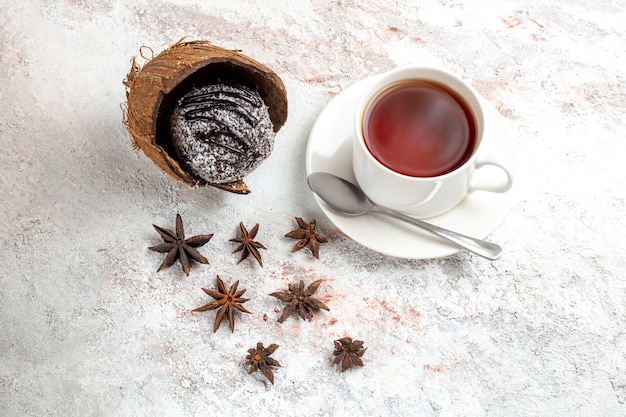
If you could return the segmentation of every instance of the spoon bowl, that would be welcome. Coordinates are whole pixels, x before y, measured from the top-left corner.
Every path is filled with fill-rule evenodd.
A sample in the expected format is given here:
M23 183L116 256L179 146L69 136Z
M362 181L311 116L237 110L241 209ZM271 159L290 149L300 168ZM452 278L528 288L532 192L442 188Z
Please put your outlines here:
M307 181L310 188L326 205L335 211L344 215L355 216L371 213L376 213L386 215L408 223L439 237L449 241L464 249L490 260L496 260L502 255L502 249L499 245L449 230L373 204L359 187L344 179L329 173L321 172L315 172L308 176Z

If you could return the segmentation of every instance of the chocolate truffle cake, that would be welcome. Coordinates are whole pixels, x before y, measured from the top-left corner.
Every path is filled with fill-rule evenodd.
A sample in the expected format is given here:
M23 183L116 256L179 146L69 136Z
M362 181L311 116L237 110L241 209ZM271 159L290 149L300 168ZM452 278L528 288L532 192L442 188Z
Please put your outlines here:
M170 124L173 144L179 160L191 173L209 183L220 184L241 180L269 156L273 148L274 132L267 107L258 93L241 85L213 84L194 89L179 100L172 114Z
M213 186L233 193L246 194L250 192L243 178L268 157L273 148L274 136L284 124L288 114L286 89L280 77L269 68L236 50L224 49L205 41L186 41L181 40L150 59L140 54L147 62L142 66L133 57L131 69L124 81L127 99L124 121L133 139L133 144L166 173L193 186Z

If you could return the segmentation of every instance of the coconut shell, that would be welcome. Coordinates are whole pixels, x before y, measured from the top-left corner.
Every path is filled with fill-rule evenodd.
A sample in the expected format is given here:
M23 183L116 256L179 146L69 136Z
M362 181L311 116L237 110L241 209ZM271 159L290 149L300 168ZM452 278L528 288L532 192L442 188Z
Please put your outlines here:
M141 68L134 57L130 71L125 80L127 102L125 122L135 145L158 166L174 178L192 185L212 185L235 193L246 194L251 192L242 180L226 184L209 184L185 170L184 166L180 163L174 150L170 130L170 116L178 99L193 88L219 82L237 82L258 91L268 108L275 133L285 124L288 115L286 89L280 77L269 68L237 51L217 47L206 41L198 41L184 42L180 41L151 59Z

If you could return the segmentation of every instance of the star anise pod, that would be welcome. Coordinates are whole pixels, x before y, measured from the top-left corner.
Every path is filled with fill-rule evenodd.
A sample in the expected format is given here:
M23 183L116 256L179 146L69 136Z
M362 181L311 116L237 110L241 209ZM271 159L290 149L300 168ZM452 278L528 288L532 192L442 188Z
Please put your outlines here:
M333 364L341 363L341 372L344 372L352 366L363 366L364 364L361 358L367 349L363 347L363 341L353 339L349 337L345 337L334 341L335 350L332 352L335 357Z
M263 266L261 255L258 249L267 249L264 245L254 240L259 228L259 224L256 224L249 232L241 221L240 222L241 237L229 239L229 241L240 243L240 245L232 252L242 251L241 256L238 263L245 259L250 253L256 259L261 266Z
M228 290L218 274L217 279L218 291L202 288L203 291L208 295L214 298L216 300L197 308L192 311L197 312L201 312L220 308L216 316L214 327L214 333L219 328L222 320L227 313L228 319L232 333L234 330L234 308L245 313L252 313L240 304L250 300L247 298L240 298L246 290L245 289L237 291L238 279Z
M248 354L246 357L246 365L249 365L248 373L250 374L260 369L264 376L274 385L274 374L270 367L271 366L281 367L279 362L269 356L279 347L277 344L271 344L265 349L262 342L258 342L256 348L252 348L248 350Z
M164 228L154 225L154 227L164 240L161 244L149 247L150 250L168 253L157 271L170 267L178 258L184 271L188 276L191 269L191 258L203 264L209 264L208 260L195 249L207 243L213 236L213 234L195 236L185 239L185 235L181 216L177 213L176 218L176 233Z
M319 243L326 243L328 242L327 238L319 234L315 230L317 221L313 220L308 224L301 218L295 217L296 221L298 224L299 228L286 234L285 237L299 240L292 249L292 253L300 250L304 247L308 245L314 257L319 259Z
M315 310L323 309L329 311L328 306L320 300L312 296L317 290L322 281L321 279L312 283L305 290L303 280L300 280L299 285L292 284L288 284L289 292L275 292L270 295L284 302L288 303L285 307L281 316L278 321L281 323L296 311L302 319L311 319Z

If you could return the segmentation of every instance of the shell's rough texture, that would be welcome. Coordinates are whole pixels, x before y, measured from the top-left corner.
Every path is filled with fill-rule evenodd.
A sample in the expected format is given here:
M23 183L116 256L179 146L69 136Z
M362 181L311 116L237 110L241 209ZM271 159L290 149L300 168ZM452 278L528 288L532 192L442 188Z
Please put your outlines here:
M142 68L134 57L130 71L124 81L126 88L127 104L125 122L135 144L158 166L173 177L192 185L207 185L206 182L186 171L179 161L173 147L170 131L170 116L178 99L193 88L220 82L236 82L247 86L258 91L268 108L275 133L286 123L288 111L286 89L280 77L269 68L237 51L225 49L214 45L207 41L180 41L151 59ZM223 184L208 184L230 191L243 194L250 192L242 179L231 183Z

